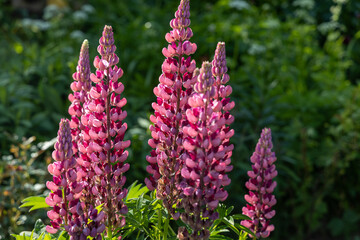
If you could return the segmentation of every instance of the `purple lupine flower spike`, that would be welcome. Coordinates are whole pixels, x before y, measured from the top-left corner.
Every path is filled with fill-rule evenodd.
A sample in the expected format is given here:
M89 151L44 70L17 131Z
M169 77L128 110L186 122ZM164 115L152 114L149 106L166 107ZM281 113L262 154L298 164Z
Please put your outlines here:
M216 87L217 89L215 98L219 99L223 99L230 95L232 91L232 90L231 86L224 86L229 80L229 76L227 73L227 67L226 56L225 43L223 42L218 42L213 61L212 62L212 72L215 79Z
M221 121L225 120L225 122L219 131L224 135L223 143L226 147L230 145L229 138L234 135L234 130L228 126L234 121L234 116L230 115L230 110L234 108L235 102L230 100L229 96L232 92L232 87L229 85L225 85L229 80L230 78L227 72L226 51L224 42L218 42L213 61L212 62L212 73L215 80L214 88L216 89L213 103L216 107L216 108L221 106L221 110L217 112L217 121ZM232 156L232 148L225 148L228 149L225 153L225 155Z
M174 210L173 205L177 203L179 199L178 184L180 180L180 171L182 163L179 157L183 153L184 149L182 145L183 137L182 126L185 119L185 112L188 107L187 101L192 91L192 86L196 79L194 72L196 65L195 61L189 56L195 52L197 48L196 44L189 41L193 34L191 28L189 28L190 22L189 0L181 0L179 7L175 14L175 18L171 20L170 25L172 30L164 37L169 44L167 48L163 48L162 53L166 58L162 65L162 74L160 77L158 86L154 88L154 93L157 97L157 101L152 104L155 113L149 118L154 125L150 126L152 138L149 140L149 144L153 149L147 159L149 163L146 171L152 175L144 181L150 190L157 189L157 198L163 200L164 206L175 219L179 218L179 213Z
M46 229L49 233L56 233L61 225L67 225L71 214L69 211L69 202L76 201L79 197L83 187L76 181L77 177L75 169L76 162L73 156L72 143L72 139L69 120L65 119L61 119L59 126L58 136L57 141L54 146L55 150L53 151L52 156L55 161L54 163L49 164L48 169L49 173L53 176L53 181L49 181L45 184L51 192L46 199L46 203L51 207L54 208L46 213L50 219L51 226L47 226Z
M85 126L81 133L83 141L79 143L80 156L77 162L85 169L84 173L90 176L89 191L94 197L94 205L104 204L105 219L108 231L120 228L125 225L125 218L123 215L127 213L127 207L124 205L123 200L127 194L127 189L123 188L127 178L123 174L129 169L130 165L124 161L128 158L128 150L124 150L130 146L130 140L124 141L124 136L127 128L127 124L122 122L128 114L121 108L127 103L126 99L121 97L124 87L122 83L117 80L123 76L123 70L116 65L119 61L118 57L115 53L116 48L114 42L113 32L111 26L105 26L97 49L100 55L95 57L94 61L94 65L97 69L95 74L90 75L91 81L95 84L90 90L88 96L88 101L84 103L85 112L81 118L81 123Z
M251 158L252 166L252 171L248 171L249 180L246 184L246 186L249 190L249 194L245 195L245 199L249 204L245 207L243 207L243 214L251 218L251 220L244 220L240 223L254 232L257 238L267 238L274 229L274 225L270 224L270 220L275 214L275 210L271 209L276 203L275 196L272 194L277 184L273 179L277 176L276 168L274 163L276 160L275 153L271 151L273 146L272 143L271 130L265 127L262 131L261 136L256 146L256 148Z
M71 103L69 107L68 112L71 116L70 126L71 128L72 140L74 156L78 164L76 168L77 170L78 180L81 181L84 189L81 196L81 201L85 202L84 209L88 209L92 205L94 204L89 187L90 187L90 180L93 174L89 170L90 163L84 161L84 158L79 151L79 144L82 145L83 140L83 134L80 132L85 129L85 127L81 120L85 114L85 105L89 99L89 92L91 88L90 71L89 46L88 40L84 40L81 47L80 54L77 66L76 71L72 76L74 80L69 87L72 89L73 93L69 94L69 99Z
M48 181L46 184L48 188L51 192L45 200L47 204L54 208L46 213L50 219L50 225L45 228L50 233L56 233L62 226L69 234L71 240L79 240L86 239L89 235L86 233L92 233L92 237L97 240L101 239L100 230L104 229L103 218L104 213L100 212L98 215L96 209L96 217L94 217L94 210L90 213L84 212L85 206L84 202L80 202L80 198L83 188L83 182L80 181L75 168L76 164L73 154L72 138L70 128L70 124L68 120L62 119L60 123L58 134L58 139L55 145L55 149L52 154L52 158L56 161L48 166L49 173L53 176L53 181Z
M182 240L195 239L208 239L210 235L208 228L210 227L214 220L218 218L218 213L215 211L220 201L224 201L228 195L227 191L223 187L229 185L231 181L227 174L233 167L230 165L233 145L229 143L229 139L234 133L234 131L224 127L226 123L226 119L222 114L223 107L221 103L215 99L216 91L216 87L215 80L211 71L211 64L204 61L196 82L193 87L194 91L190 97L188 103L190 107L186 112L187 121L187 125L183 127L184 137L183 145L185 150L181 157L184 163L180 173L183 178L180 184L182 190L181 195L181 203L178 205L185 210L181 215L181 219L192 228L192 233L190 233L183 227L178 229L178 238Z

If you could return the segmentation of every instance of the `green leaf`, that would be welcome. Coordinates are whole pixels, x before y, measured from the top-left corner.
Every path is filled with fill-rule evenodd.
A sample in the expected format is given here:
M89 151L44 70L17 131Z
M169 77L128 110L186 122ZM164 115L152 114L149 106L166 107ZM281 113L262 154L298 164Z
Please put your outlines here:
M215 236L220 236L217 234L221 233L228 232L230 231L227 229L220 229L218 230L213 231L210 233L211 234L209 235L214 237Z
M29 231L24 231L22 232L18 235L14 234L10 235L16 238L16 240L32 240L32 237L31 237L33 233ZM37 238L37 235L36 236Z
M240 229L245 232L249 234L250 235L254 236L255 238L255 234L247 228L237 223L233 224L237 227L236 228Z
M40 240L44 240L48 239L53 240L66 240L68 239L67 232L65 231L58 231L54 234L49 234L46 230L45 228L44 230L40 236L41 237L37 239Z
M45 198L44 197L36 196L31 196L33 197L29 197L22 200L22 204L23 203L20 207L31 207L29 211L30 212L37 209L46 208L51 207L45 202Z
M39 235L44 232L45 232L46 227L44 223L43 223L41 219L39 219L35 222L34 231L35 233Z
M230 206L230 207L226 209L225 217L226 216L227 216L231 213L234 208L234 206Z
M235 227L235 223L234 223L233 219L230 220L226 218L224 218L223 221L227 226L237 234L239 235L239 230Z
M44 240L44 238L46 234L44 231L43 233L41 233L38 239L39 240Z
M237 220L251 220L251 218L245 215L241 214L236 214L231 216L233 217L233 218Z
M51 236L48 234L46 234L44 238L44 240L51 240Z
M218 235L216 236L210 236L210 240L234 240L231 238L226 236L222 236Z
M137 181L135 181L128 189L128 195L127 193L126 201L130 200L131 199L137 198L143 194L145 194L150 191L148 189L146 186L142 187L142 184L137 184Z

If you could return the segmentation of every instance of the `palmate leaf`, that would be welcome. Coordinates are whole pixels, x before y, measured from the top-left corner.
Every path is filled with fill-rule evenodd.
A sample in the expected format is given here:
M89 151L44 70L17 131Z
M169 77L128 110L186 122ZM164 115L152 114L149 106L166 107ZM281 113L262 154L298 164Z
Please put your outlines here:
M143 194L145 194L150 191L148 189L146 186L142 187L142 184L137 184L137 181L135 181L128 189L128 193L126 197L126 201L130 200L131 199L138 198Z
M22 204L23 203L20 207L32 207L29 209L29 213L30 212L37 209L46 208L50 207L45 201L45 197L37 196L33 196L26 198L22 200Z
M25 231L21 232L21 233L17 235L18 234L11 234L11 236L15 238L17 240L28 240L37 239L38 237L38 235L33 232L28 231Z
M58 231L57 233L53 234L49 234L46 230L46 226L42 221L41 219L38 219L35 224L34 228L31 232L29 231L24 231L19 234L12 234L11 236L15 238L17 240L67 240L68 238L67 233L64 231Z

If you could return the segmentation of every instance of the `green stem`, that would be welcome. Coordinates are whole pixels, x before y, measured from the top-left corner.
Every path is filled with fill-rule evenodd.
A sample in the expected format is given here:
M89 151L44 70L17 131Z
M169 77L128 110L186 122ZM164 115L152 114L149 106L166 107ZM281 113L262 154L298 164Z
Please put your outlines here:
M108 240L112 240L112 230L110 224L107 228L107 232Z
M169 223L170 219L170 215L169 213L165 222L164 231L163 240L166 240L167 239L168 231Z
M175 235L176 235L175 231L174 231L170 225L169 224L169 229L172 234Z
M161 219L162 221L162 215L160 207L158 210L158 228L161 233L161 227L162 223ZM159 235L159 239L162 239L160 237L160 233Z

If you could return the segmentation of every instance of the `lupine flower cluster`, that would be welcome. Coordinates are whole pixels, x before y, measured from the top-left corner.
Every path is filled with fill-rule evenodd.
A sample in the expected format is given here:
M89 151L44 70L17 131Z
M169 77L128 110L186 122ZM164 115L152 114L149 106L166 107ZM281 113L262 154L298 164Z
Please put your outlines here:
M107 235L111 236L114 229L120 228L125 225L125 219L123 215L127 213L127 209L122 200L127 194L127 190L123 187L126 181L124 174L129 168L129 164L123 162L127 159L128 153L125 149L130 146L130 141L124 141L124 136L127 126L123 121L127 114L121 109L126 103L126 98L120 98L125 86L117 80L123 75L122 69L116 66L119 60L116 54L112 29L110 26L105 26L102 36L99 41L98 51L101 57L94 58L95 74L90 74L88 42L84 41L80 53L77 70L73 75L74 82L70 85L74 93L69 95L70 104L69 111L72 121L62 120L53 157L56 162L49 165L49 172L54 176L53 181L47 183L48 188L52 191L46 201L54 209L47 213L52 225L47 227L48 232L54 233L62 226L68 232L72 239L85 239L89 236L95 239L101 239L101 234L107 226ZM102 204L102 211L95 208Z
M166 58L162 65L162 73L159 79L160 82L158 86L154 88L154 93L157 97L157 101L152 104L155 113L149 119L155 124L150 127L152 137L149 141L149 144L153 149L147 159L149 163L147 170L152 176L144 181L150 190L156 189L158 198L163 200L164 205L176 220L180 213L176 213L173 205L177 203L179 198L179 193L177 185L179 184L181 163L178 159L184 150L183 146L183 132L181 127L185 118L185 111L189 107L187 103L188 98L192 91L191 86L196 79L193 75L196 65L195 61L189 56L195 52L197 48L196 44L189 41L193 34L191 28L189 28L190 22L189 0L181 0L179 7L175 14L175 18L171 20L170 25L173 30L166 34L165 40L169 43L168 48L163 48L162 53Z
M183 179L180 185L182 190L181 199L181 206L184 210L181 219L191 227L193 233L189 234L186 228L181 228L178 235L179 239L208 239L210 235L209 228L214 220L218 218L218 213L215 211L220 201L224 201L228 195L227 191L222 187L229 185L231 181L226 174L232 169L230 156L231 157L233 146L228 140L234 134L233 130L229 131L224 124L229 124L233 119L225 119L222 113L224 107L221 102L215 99L216 93L216 89L215 80L212 74L212 65L208 62L204 62L201 69L198 77L198 81L194 84L194 91L189 99L188 103L190 107L186 112L188 123L184 128L185 138L184 145L186 152L182 155L180 160L184 162L181 172Z
M162 67L162 73L154 90L157 99L152 105L155 114L150 117L152 124L150 128L152 138L147 142L153 148L146 160L149 164L146 169L151 176L145 179L146 186L151 190L156 190L156 196L174 219L180 219L187 225L178 229L177 237L181 240L205 240L210 238L209 228L218 217L217 206L228 198L228 192L223 188L231 183L228 173L232 170L231 159L234 146L229 142L235 131L228 126L235 120L230 112L236 104L228 98L232 91L231 86L225 84L230 80L227 70L225 42L218 42L212 62L203 62L200 69L196 68L196 62L190 58L197 48L196 44L189 41L193 34L190 26L190 0L181 0L174 19L170 21L171 31L164 36L169 45L161 51L165 58ZM95 73L90 73L89 46L87 40L83 42L76 71L73 75L74 82L70 86L73 92L69 97L71 104L69 108L70 120L62 119L59 126L58 137L52 157L56 161L48 166L48 170L54 179L46 184L51 192L45 202L53 208L47 213L51 224L45 228L50 233L55 233L60 229L67 230L71 240L100 239L106 228L106 236L111 240L113 232L119 230L126 224L124 215L129 211L123 201L127 194L127 189L123 187L126 181L124 174L131 167L125 161L130 153L126 150L130 145L130 140L124 141L127 124L123 122L127 115L123 108L127 102L121 95L125 86L117 80L123 76L123 70L117 66L119 59L116 55L112 27L105 25L97 50L100 55L95 57L93 64L96 69ZM240 223L254 232L257 238L267 238L274 227L269 220L276 214L272 208L277 202L273 193L276 183L273 179L277 174L274 163L277 159L272 151L271 133L270 129L264 128L251 160L253 170L248 172L250 179L246 184L250 193L244 197L248 204L243 209L243 214L249 216L252 220L245 220Z
M183 40L187 40L193 35L189 27L190 22L189 0L182 0L170 25L174 29L164 37L170 43L168 47L163 49L163 55L168 58L163 63L163 74L159 77L160 84L153 90L158 100L152 105L156 113L149 119L155 124L150 127L153 138L149 140L149 145L154 149L147 159L150 164L147 169L152 176L145 181L150 190L157 189L157 197L163 200L164 205L175 218L179 216L178 212L174 214L173 205L183 208L185 211L180 218L192 228L192 234L187 233L186 228L180 228L178 236L181 239L208 239L210 233L207 229L218 216L215 210L218 205L219 201L224 201L228 194L222 187L231 183L226 173L232 170L232 166L230 165L233 145L228 142L234 131L227 127L234 119L228 111L234 107L234 103L227 97L232 91L230 86L223 85L230 80L227 72L225 50L225 43L219 43L212 64L204 63L200 71L194 71L196 63L188 57L185 63L192 63L188 66L184 66L184 57L180 63L174 57L181 58L183 54L192 54L196 45Z
M249 195L245 195L245 199L249 204L245 207L243 207L243 214L251 218L251 220L244 220L240 223L255 233L256 238L267 238L274 229L274 225L270 224L270 220L275 214L275 210L271 209L276 203L275 196L272 194L277 184L273 179L278 175L274 163L276 160L275 153L271 151L272 147L271 130L265 127L262 132L254 153L251 158L252 166L252 171L248 171L249 180L246 184L246 186L249 190Z
M84 105L84 113L81 118L81 122L85 126L81 133L83 140L79 145L80 155L80 163L84 167L90 165L89 170L92 175L90 192L91 191L95 205L104 204L105 217L109 231L114 228L121 227L125 224L125 219L122 215L127 213L127 208L123 203L122 199L126 196L128 190L121 188L124 186L126 179L123 175L129 168L129 164L123 162L127 159L128 153L125 149L130 146L130 140L124 141L124 135L128 125L122 122L127 115L127 113L121 109L127 103L126 98L120 98L125 86L117 80L123 75L122 69L116 66L119 60L115 52L116 48L114 42L112 27L105 26L102 36L99 41L98 51L101 57L96 56L94 60L94 65L96 68L96 73L91 74L90 79L95 84L91 88L89 93L88 100Z

